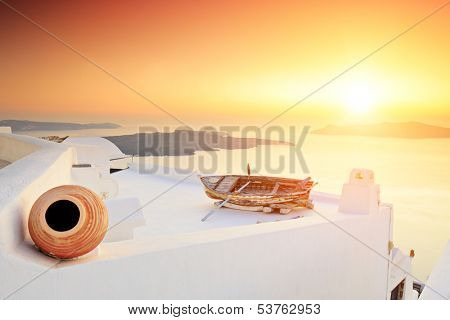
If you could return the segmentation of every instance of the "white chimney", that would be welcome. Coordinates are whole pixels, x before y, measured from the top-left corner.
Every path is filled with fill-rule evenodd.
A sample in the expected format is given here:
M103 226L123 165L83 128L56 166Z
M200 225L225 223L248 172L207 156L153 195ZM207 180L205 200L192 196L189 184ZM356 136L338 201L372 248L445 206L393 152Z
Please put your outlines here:
M350 175L350 179L349 183L344 183L339 205L339 211L343 213L356 214L373 214L378 212L380 200L380 187L374 183L374 174L372 170L364 169L353 169Z

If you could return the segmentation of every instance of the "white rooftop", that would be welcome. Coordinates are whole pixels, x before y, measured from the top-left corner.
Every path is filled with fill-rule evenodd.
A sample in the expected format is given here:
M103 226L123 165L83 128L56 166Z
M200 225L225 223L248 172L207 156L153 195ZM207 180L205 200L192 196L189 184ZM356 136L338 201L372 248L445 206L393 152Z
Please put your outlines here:
M68 137L61 143L69 145L79 145L92 146L104 150L109 160L114 159L120 158L125 156L118 147L108 140L104 138L98 137Z
M197 174L178 174L174 173L168 174L157 173L149 174L140 174L135 166L127 170L122 171L112 175L119 185L118 198L125 197L137 197L144 206L142 210L146 220L146 226L142 227L135 233L135 237L170 235L189 233L213 229L234 227L273 222L291 221L297 225L306 226L319 223L329 223L313 211L305 208L297 209L287 215L273 214L267 214L260 212L249 212L224 208L217 209L214 205L214 201L206 196ZM318 211L329 219L335 221L347 219L357 219L362 217L357 215L348 215L338 212L339 197L312 191L312 198ZM216 212L207 220L201 223L201 219L212 209ZM391 210L387 206L385 210Z

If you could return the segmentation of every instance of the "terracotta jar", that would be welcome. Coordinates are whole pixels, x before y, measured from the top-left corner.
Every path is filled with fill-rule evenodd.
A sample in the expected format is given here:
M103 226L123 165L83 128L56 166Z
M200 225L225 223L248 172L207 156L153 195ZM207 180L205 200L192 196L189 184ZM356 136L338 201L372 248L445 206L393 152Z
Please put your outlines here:
M36 245L41 251L50 256L61 259L71 259L84 255L96 248L103 239L106 233L108 226L108 216L106 207L101 199L97 194L86 188L80 186L70 185L65 185L51 189L40 196L33 206L30 213L28 223L28 228L32 239Z

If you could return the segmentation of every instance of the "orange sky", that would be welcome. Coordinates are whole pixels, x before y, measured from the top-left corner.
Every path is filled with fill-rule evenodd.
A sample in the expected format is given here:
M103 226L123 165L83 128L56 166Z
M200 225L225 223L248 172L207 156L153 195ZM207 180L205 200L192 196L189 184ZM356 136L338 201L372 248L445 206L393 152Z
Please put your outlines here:
M8 0L10 4L124 81L187 123L244 122L265 122L430 12L446 0L348 1L97 1L20 1ZM72 52L0 3L0 119L14 118L19 119L89 121L114 121L120 123L149 123L156 122L172 124L176 122L122 85ZM389 121L420 120L437 123L450 123L450 5L443 10L360 65L279 119L279 123L303 123L307 121L339 122L376 120Z

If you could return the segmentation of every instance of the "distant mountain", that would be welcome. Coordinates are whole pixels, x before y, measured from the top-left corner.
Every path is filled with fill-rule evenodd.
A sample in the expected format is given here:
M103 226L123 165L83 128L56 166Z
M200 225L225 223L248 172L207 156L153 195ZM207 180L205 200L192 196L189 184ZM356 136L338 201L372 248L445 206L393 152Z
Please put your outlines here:
M366 136L373 137L400 138L415 139L438 138L450 138L450 128L435 126L417 122L405 122L403 123L385 123L365 125L358 125L340 126L330 125L320 129L312 131L313 134L332 135Z
M117 124L109 123L93 123L83 124L75 123L53 122L41 122L22 120L0 120L0 126L12 127L12 131L41 131L64 130L72 130L95 129L111 129L120 128L121 126Z
M246 149L253 148L260 145L293 145L289 142L252 138L238 138L229 136L223 133L212 131L176 130L168 133L163 132L132 134L134 135L110 136L105 138L112 142L125 154L134 155L146 156L150 155L155 156L172 156L193 155L197 151L213 151L219 149Z

